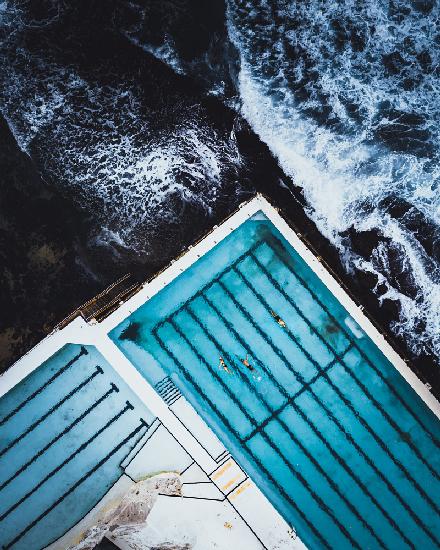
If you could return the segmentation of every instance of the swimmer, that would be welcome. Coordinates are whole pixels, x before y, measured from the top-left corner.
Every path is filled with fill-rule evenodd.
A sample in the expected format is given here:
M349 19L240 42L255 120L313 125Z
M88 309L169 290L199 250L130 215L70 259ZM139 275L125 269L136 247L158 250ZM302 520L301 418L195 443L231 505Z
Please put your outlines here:
M251 372L255 371L255 369L249 362L248 358L248 354L247 353L245 359L243 359L241 360L244 366L246 366Z
M248 359L248 355L247 353L245 359L243 359L241 360L244 366L246 366L251 372L255 373L256 369L251 365ZM261 381L262 377L261 376L257 376L254 374L253 373L253 378L257 381Z
M221 368L226 372L229 374L232 374L230 370L226 364L223 358L220 355L219 361L220 359L219 368Z
M284 320L276 313L272 310L271 311L271 315L282 328L286 328L287 325L286 324Z

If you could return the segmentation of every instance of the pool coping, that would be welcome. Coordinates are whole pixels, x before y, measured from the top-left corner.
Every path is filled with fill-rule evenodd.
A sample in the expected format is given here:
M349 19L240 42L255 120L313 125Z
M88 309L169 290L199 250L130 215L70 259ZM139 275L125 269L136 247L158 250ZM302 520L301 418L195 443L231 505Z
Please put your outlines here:
M440 419L440 403L413 371L363 311L363 307L357 304L318 257L310 249L280 214L277 208L273 207L260 193L253 198L241 204L237 211L186 251L152 279L142 285L138 292L129 298L99 324L101 331L107 334L137 309L175 279L179 275L247 220L261 210L341 303L358 324L434 413ZM0 375L0 397L5 394L66 343L94 343L90 341L91 332L88 328L98 326L93 320L88 323L79 316L62 328L56 329Z
M259 194L250 200L241 204L238 210L197 243L191 247L151 280L143 284L137 292L129 298L107 317L99 323L95 321L86 322L82 317L76 317L64 327L55 330L14 364L5 372L0 375L0 398L66 344L76 344L93 345L104 357L138 397L182 445L206 473L214 472L217 463L207 452L205 448L171 410L158 394L109 336L110 331L118 325L231 233L258 212L262 212L334 295L361 328L370 338L435 415L440 419L440 404L428 388L416 375L359 306L331 273L275 208L261 195ZM274 523L280 525L280 516L273 506L267 501L268 505L264 510L256 510L255 519L256 525L260 514L272 514Z

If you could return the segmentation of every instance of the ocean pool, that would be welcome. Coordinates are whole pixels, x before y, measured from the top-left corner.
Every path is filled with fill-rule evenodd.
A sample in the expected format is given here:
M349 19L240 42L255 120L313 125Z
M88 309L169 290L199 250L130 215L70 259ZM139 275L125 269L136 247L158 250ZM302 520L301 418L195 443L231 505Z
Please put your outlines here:
M440 544L438 420L365 332L358 327L343 306L264 215L260 213L244 223L114 329L109 336L153 386L169 376L282 515L294 527L305 544L313 548L432 548Z

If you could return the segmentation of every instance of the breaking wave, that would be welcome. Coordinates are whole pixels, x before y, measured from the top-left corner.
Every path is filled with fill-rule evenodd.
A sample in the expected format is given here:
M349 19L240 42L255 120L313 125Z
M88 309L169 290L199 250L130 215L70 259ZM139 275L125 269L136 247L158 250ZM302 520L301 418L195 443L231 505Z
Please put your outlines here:
M322 233L336 246L347 272L371 274L379 300L399 304L399 318L390 328L405 339L415 354L440 355L440 160L440 6L431 0L288 2L284 0L228 0L224 0L152 2L112 0L106 2L18 1L0 0L0 109L22 150L30 156L43 177L96 220L91 241L119 253L123 250L144 261L171 255L185 242L194 238L194 227L183 237L184 225L209 225L216 213L230 211L245 191L244 180L258 177L260 150L248 164L258 168L247 170L248 150L241 151L234 134L234 114L220 107L208 108L207 96L215 96L240 112L277 159L284 172L303 190L308 213Z
M440 270L439 266L440 182L439 150L440 142L440 14L438 4L420 1L382 2L292 2L259 0L229 1L228 8L229 35L240 54L239 88L243 114L277 158L282 168L303 190L309 214L320 230L339 250L347 271L356 269L373 274L377 280L376 291L381 300L390 299L400 304L400 318L391 328L405 339L414 352L440 354ZM370 254L360 254L354 248L349 235L353 233L376 233L377 241Z

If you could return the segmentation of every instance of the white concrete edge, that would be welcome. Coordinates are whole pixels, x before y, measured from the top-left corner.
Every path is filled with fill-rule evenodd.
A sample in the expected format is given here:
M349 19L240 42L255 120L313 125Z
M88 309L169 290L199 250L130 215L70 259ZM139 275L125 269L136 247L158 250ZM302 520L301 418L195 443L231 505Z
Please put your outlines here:
M93 345L92 335L89 331L90 327L82 317L77 317L63 329L54 331L45 338L30 350L7 370L0 375L0 398L9 391L65 345L69 343L74 344Z
M388 342L332 275L322 264L269 202L262 195L258 195L246 203L243 203L235 213L180 257L150 282L144 284L142 289L124 303L100 324L101 330L108 333L131 314L193 264L248 219L261 210L336 297L358 324L373 341L431 410L440 418L440 403ZM91 326L79 317L62 329L52 333L33 348L0 376L0 398L67 343L94 344L93 333L88 330Z
M258 197L261 210L292 246L309 266L336 297L347 311L409 384L436 416L440 419L440 403L424 384L410 368L402 358L392 347L386 339L373 324L363 311L361 307L357 305L340 284L298 236L295 232L273 207L262 197Z
M245 203L242 203L237 211L229 218L214 228L211 232L174 261L167 268L151 281L144 284L140 290L104 320L100 324L106 332L109 332L124 320L132 313L170 283L231 233L244 223L248 219L260 210L260 197L258 196Z

